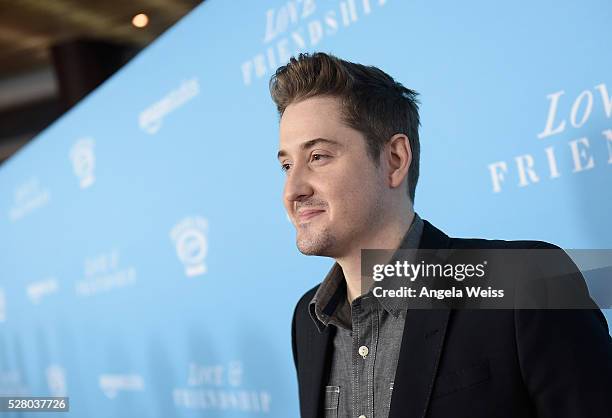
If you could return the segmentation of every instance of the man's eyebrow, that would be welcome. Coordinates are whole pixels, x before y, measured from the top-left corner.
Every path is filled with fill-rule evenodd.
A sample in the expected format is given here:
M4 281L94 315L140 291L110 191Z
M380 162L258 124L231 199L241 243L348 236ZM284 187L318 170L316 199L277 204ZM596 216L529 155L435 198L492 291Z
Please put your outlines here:
M303 142L300 146L300 150L307 150L317 145L322 143L333 146L341 146L341 144L334 140L323 138L316 138ZM277 153L277 158L279 159L288 155L288 153L282 149Z

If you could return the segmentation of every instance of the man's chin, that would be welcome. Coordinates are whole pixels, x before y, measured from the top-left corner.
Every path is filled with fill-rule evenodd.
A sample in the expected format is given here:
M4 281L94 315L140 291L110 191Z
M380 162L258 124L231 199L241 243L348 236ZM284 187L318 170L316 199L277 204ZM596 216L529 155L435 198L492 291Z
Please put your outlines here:
M334 255L332 250L334 246L331 239L328 237L316 237L319 239L307 239L298 237L296 244L298 249L301 253L305 255L316 256L326 256L330 257Z
M315 247L297 245L298 249L303 255L312 256L329 256L329 254L323 249Z

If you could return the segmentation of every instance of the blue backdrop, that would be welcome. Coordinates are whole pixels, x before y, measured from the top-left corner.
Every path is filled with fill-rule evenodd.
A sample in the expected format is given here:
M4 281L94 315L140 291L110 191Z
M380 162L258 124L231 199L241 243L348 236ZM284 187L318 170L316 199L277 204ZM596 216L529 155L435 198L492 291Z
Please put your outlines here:
M566 248L612 248L612 82L609 46L612 9L608 0L534 2L357 0L206 1L0 168L0 394L70 395L71 416L86 417L241 417L250 416L297 417L297 389L290 347L290 319L298 296L321 280L333 260L301 256L294 246L294 232L281 204L283 176L276 160L278 118L268 93L268 80L277 67L298 51L325 51L353 61L379 66L405 85L422 93L422 171L415 204L420 215L453 236L546 240Z

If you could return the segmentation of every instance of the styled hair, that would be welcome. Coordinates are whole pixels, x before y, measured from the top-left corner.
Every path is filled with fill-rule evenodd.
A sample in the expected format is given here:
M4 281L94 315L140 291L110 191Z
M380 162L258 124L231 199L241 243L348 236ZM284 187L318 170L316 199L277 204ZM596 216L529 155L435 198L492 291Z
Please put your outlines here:
M400 133L408 137L412 153L412 160L408 174L408 194L413 204L419 173L419 160L420 150L418 129L420 124L418 110L418 93L405 87L377 67L359 64L343 60L330 54L318 52L312 54L302 53L296 58L292 56L287 64L278 68L269 83L270 92L281 118L288 105L316 96L327 96L340 98L343 122L364 135L369 155L377 167L384 144L394 135Z

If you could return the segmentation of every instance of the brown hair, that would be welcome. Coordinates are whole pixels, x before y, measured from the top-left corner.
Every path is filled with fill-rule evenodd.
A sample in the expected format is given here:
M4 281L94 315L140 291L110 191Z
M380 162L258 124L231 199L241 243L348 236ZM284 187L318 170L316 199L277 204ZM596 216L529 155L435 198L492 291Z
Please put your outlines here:
M420 151L418 129L420 124L418 110L417 92L406 88L380 69L373 66L367 66L343 60L332 55L318 52L313 54L301 53L297 58L292 57L288 64L278 68L270 81L270 93L281 117L289 104L320 95L336 97L341 98L343 121L350 127L361 132L365 136L368 152L374 163L378 165L381 151L387 140L397 133L405 134L408 138L412 153L412 160L408 174L408 194L413 203L419 174L419 157Z

